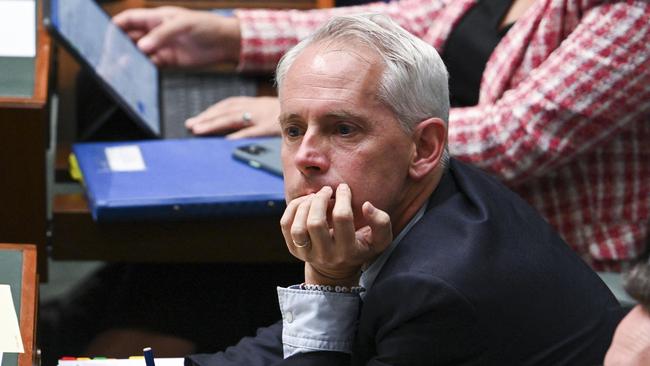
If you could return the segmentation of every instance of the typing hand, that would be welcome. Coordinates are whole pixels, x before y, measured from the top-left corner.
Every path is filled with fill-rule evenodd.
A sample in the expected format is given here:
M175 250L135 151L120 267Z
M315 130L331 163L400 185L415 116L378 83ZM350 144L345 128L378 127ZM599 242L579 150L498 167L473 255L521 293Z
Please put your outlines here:
M333 194L332 187L324 186L319 192L297 198L290 202L281 220L281 227L287 246L292 254L305 262L305 282L313 284L351 286L357 286L362 266L377 257L392 241L391 221L387 213L376 208L369 202L365 202L362 207L363 216L368 225L355 230L353 212L351 202L352 194L347 184L340 184L337 189L335 202L331 211L331 219L327 220L331 204L330 199Z
M150 9L130 9L122 12L113 18L114 22L121 28L136 42L138 47L151 58L153 62L161 66L201 66L220 62L237 61L240 48L240 34L239 23L236 18L225 17L205 11L194 11L177 7L161 7Z
M280 106L276 97L231 97L217 103L198 115L187 120L184 125L196 135L231 133L226 137L231 138L239 138L265 136L280 135L281 130L278 121L278 117L280 113Z

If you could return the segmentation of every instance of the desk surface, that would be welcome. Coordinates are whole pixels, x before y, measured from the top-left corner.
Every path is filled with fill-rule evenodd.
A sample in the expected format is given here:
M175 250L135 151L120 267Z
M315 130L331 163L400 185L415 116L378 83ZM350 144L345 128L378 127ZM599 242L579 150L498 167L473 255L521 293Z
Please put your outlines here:
M31 57L0 57L0 82L0 97L16 97L31 98L34 93L35 69L35 58Z
M55 163L57 180L68 186L67 193L56 194L53 199L52 246L51 256L56 259L77 260L95 260L139 262L219 262L240 263L291 262L296 260L288 253L279 225L280 215L243 218L223 218L208 220L195 220L183 222L143 222L95 223L91 217L87 202L80 185L72 181L68 173L67 157L70 151L70 146L59 146Z
M295 260L289 253L282 237L279 224L280 216L258 217L251 217L243 219L224 218L211 220L180 222L150 222L96 223L91 218L85 197L81 194L61 194L55 196L53 221L52 254L54 259L125 261L129 262L214 262L247 263L289 262Z

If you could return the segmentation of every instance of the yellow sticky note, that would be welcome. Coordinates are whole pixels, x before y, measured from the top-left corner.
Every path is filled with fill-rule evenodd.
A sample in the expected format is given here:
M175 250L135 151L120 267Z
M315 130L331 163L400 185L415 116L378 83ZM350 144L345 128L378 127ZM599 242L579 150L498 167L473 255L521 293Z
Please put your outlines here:
M3 324L0 328L0 352L24 353L24 350L17 317L9 285L0 285L0 324Z

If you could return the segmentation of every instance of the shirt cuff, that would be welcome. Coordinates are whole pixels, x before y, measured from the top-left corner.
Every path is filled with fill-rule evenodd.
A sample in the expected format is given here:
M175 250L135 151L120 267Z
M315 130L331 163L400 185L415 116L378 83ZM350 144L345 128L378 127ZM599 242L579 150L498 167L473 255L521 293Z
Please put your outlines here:
M298 353L317 351L333 351L350 353L356 330L359 311L360 299L358 294L302 290L295 286L288 288L277 287L280 310L282 314L283 326L282 336L284 356L286 358Z

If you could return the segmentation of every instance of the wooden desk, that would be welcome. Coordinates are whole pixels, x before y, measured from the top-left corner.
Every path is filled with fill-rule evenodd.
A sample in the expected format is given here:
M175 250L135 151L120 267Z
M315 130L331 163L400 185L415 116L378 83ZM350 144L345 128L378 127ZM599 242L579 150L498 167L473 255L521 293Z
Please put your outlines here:
M68 193L54 195L51 249L53 259L79 260L99 260L129 262L177 262L267 263L274 262L291 262L296 260L288 252L279 227L280 215L273 216L238 218L223 218L208 220L195 220L184 222L144 222L98 223L94 222L89 211L87 201L83 193ZM57 180L82 190L69 176L67 158L71 147L64 145L59 147L55 164Z
M207 221L176 222L96 223L91 218L85 197L81 193L55 194L53 207L51 254L54 259L123 261L129 262L229 262L246 263L289 262L295 260L287 251L279 226L279 217L224 218ZM113 14L129 7L180 5L196 8L235 7L287 7L300 8L333 7L333 0L265 1L198 1L126 0L105 3L108 12ZM74 124L74 116L68 108L73 105L75 65L71 65L72 60L63 55L58 83L61 99L59 120ZM67 155L72 141L63 141L57 150L56 177L61 181L67 174ZM259 95L269 95L275 91L269 85L260 85Z
M16 90L28 90L27 96L19 92L15 95L7 94L0 96L0 206L0 242L24 242L35 243L39 252L39 273L45 274L46 264L45 250L47 225L46 200L45 153L49 131L48 108L48 85L50 57L50 39L39 20L37 31L36 58L23 60L33 66L25 70L31 74L21 79L34 85L18 86ZM38 1L40 14L42 1Z
M289 254L281 234L278 217L252 217L244 219L226 218L202 221L174 222L137 222L115 223L95 223L90 216L85 198L81 193L55 196L53 224L52 257L56 259L121 261L128 262L207 262L252 263L287 262L294 261L293 257Z
M34 345L37 293L36 254L36 246L24 244L0 244L0 283L11 285L13 299L17 312L24 350L22 354L4 353L2 366L32 366L34 358Z

